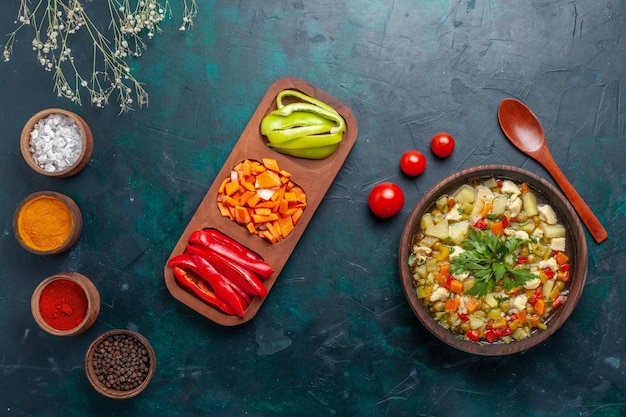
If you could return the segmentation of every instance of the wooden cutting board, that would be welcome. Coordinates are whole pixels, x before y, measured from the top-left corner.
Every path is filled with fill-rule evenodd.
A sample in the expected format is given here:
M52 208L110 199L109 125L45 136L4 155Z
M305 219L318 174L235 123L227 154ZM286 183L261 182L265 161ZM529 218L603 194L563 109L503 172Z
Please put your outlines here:
M230 154L171 253L170 258L183 253L189 237L193 231L206 228L215 228L256 252L273 267L275 273L263 282L269 293L276 280L351 150L357 138L357 127L355 117L348 107L323 91L298 78L282 78L270 86ZM216 200L220 183L230 176L230 172L236 164L246 159L261 161L262 157L277 159L280 168L292 174L292 180L303 188L307 196L307 205L302 216L291 234L283 240L273 244L256 235L250 234L246 228L221 215L218 209ZM266 145L267 140L260 132L260 124L263 117L276 108L275 99L277 94L284 89L294 89L320 100L333 107L345 119L346 127L343 138L334 154L322 160L311 160L293 157L275 152ZM224 314L205 303L179 285L174 278L173 269L165 264L164 277L168 289L174 298L216 323L226 326L239 325L251 319L259 310L265 298L254 297L246 310L243 318Z

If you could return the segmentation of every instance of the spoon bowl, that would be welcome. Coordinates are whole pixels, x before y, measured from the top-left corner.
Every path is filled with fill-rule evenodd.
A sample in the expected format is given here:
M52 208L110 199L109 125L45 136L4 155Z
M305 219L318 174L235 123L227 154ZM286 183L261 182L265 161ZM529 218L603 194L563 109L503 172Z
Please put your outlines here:
M546 144L544 131L537 118L531 110L521 102L511 99L506 99L501 102L498 115L500 123L505 134L514 145L523 152L530 153L534 153L541 150Z
M520 151L533 158L543 165L553 177L587 227L594 239L599 243L606 239L608 235L605 229L559 168L551 155L546 142L544 131L537 117L524 103L514 99L508 98L501 101L498 111L498 117L500 125L505 135Z

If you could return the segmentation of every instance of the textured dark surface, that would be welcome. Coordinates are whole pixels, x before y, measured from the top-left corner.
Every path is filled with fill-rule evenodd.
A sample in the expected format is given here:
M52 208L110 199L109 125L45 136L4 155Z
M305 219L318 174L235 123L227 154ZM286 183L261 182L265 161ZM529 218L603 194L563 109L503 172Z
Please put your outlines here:
M150 49L136 62L137 76L146 81L151 101L148 108L119 116L114 106L104 110L74 106L53 96L51 77L35 64L28 35L21 37L12 61L0 64L0 164L2 215L0 294L0 414L11 416L231 415L374 416L621 416L626 414L626 358L624 342L625 156L626 2L567 1L282 1L242 2L199 0L200 10L194 31L180 33L174 20L151 42ZM447 348L422 328L404 300L396 266L398 244L404 221L421 195L437 181L462 168L487 163L509 164L531 170L552 181L546 171L514 148L503 136L496 118L499 100L511 96L526 102L540 118L557 163L610 233L608 240L598 246L588 235L589 271L585 291L571 318L547 343L511 357L481 358ZM357 143L257 316L244 326L220 328L170 297L161 275L167 257L270 83L286 76L302 77L351 107L360 126ZM34 112L55 105L74 110L86 120L94 134L94 157L82 173L67 179L49 179L35 173L22 161L18 140L23 125ZM112 327L136 330L148 338L156 350L159 367L149 387L137 398L120 402L105 399L90 388L83 370L83 357L91 340ZM12 235L11 219L16 205L28 194L45 188L69 194L83 210L83 235L71 252L44 259L23 251ZM39 330L30 313L30 297L38 282L60 270L74 270L91 277L101 293L103 309L95 326L80 336L58 339ZM385 221L374 219L366 206L369 189L382 180L396 181L405 191L406 205L398 217ZM401 153L415 147L428 155L427 171L415 180L402 175L397 164ZM443 129L452 133L458 142L454 154L444 161L434 158L427 147L431 135ZM1 32L11 31L18 2L2 2Z

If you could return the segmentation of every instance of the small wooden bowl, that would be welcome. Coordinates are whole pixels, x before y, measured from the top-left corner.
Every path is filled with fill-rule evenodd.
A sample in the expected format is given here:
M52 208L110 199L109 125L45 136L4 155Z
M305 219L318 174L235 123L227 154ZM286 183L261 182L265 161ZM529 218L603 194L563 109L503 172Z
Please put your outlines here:
M501 165L484 165L463 170L443 179L427 192L415 206L404 227L399 246L398 265L403 289L412 310L419 320L432 334L445 343L460 350L477 355L494 356L507 355L523 351L542 343L557 331L570 316L578 302L585 285L588 265L587 248L583 227L576 213L564 195L550 183L533 173L516 167ZM518 183L527 182L537 193L538 199L552 206L567 229L566 242L572 272L567 287L569 293L566 303L554 311L546 324L548 329L541 331L535 331L529 338L509 343L486 343L480 344L459 338L458 334L441 326L430 314L418 298L413 283L413 278L408 263L413 238L420 229L421 220L424 214L432 208L440 195L452 193L462 185L491 177L513 180Z
M120 329L116 329L104 333L98 337L92 342L87 351L85 357L85 371L88 379L93 388L102 395L114 399L125 399L133 397L137 395L145 389L154 375L156 368L156 355L154 349L146 338L140 334L133 331ZM147 371L144 379L134 388L126 390L115 389L111 387L107 387L99 377L96 370L97 362L96 355L96 351L108 338L119 336L134 339L140 346L144 348L149 362Z
M29 166L35 171L43 175L53 177L68 177L76 174L82 170L87 164L92 156L93 148L93 138L91 130L85 121L79 116L73 112L57 108L50 108L41 111L32 116L25 125L20 136L20 148L24 159ZM31 133L38 122L53 114L61 114L71 118L75 121L82 133L82 150L80 155L77 159L74 164L62 170L53 172L46 171L36 163L30 150Z
M100 296L98 291L94 284L85 276L76 272L60 272L42 281L35 289L31 299L31 308L32 314L37 324L45 331L50 334L57 336L71 336L79 334L85 331L93 325L99 315L100 309ZM87 304L86 314L81 322L73 328L68 330L60 330L54 327L45 320L42 314L40 303L41 295L48 285L59 280L65 280L70 281L78 285L84 293Z
M82 231L82 217L80 209L74 201L66 195L58 192L50 191L40 191L27 196L18 206L14 214L13 223L14 234L17 240L23 248L35 254L42 255L52 255L61 253L67 250L75 244L79 238ZM61 201L68 209L72 220L72 224L67 237L59 246L49 249L39 247L27 237L22 235L20 231L23 225L23 218L24 210L28 209L30 205L40 198L52 198Z

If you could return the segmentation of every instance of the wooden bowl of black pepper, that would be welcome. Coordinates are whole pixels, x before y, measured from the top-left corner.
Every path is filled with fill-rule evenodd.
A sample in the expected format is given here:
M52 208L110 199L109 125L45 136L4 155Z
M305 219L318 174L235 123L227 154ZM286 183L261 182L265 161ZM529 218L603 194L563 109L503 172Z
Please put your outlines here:
M154 350L148 340L140 334L131 330L115 329L107 332L96 338L88 348L85 358L85 369L88 380L94 389L104 396L115 399L126 399L136 396L146 388L154 374L156 369L156 356Z

